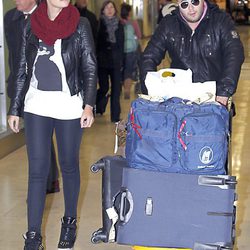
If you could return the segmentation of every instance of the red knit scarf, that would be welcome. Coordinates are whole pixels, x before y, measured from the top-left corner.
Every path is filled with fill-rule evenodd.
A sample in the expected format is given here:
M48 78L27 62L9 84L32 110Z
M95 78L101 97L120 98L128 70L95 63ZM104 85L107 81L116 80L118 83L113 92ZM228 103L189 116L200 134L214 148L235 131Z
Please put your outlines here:
M61 39L66 38L73 34L75 31L79 22L80 17L79 12L74 6L70 4L61 11L54 21L50 20L47 13L47 5L46 1L43 1L31 16L31 28L33 33L46 44L50 46L54 45L54 44L57 39Z

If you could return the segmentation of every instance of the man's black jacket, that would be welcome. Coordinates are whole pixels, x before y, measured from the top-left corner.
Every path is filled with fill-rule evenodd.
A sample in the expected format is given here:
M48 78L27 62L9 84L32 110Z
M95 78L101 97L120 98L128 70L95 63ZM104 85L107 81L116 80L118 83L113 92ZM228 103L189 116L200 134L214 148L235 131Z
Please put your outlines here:
M87 9L87 7L83 8L78 7L75 3L75 6L78 10L80 14L80 16L85 17L87 18L90 23L92 31L92 33L96 44L97 35L98 23L98 21L95 14Z
M14 77L17 71L18 67L19 57L21 45L22 36L24 23L25 21L24 14L20 11L19 11L15 8L10 10L6 13L6 14L4 18L4 26L5 36L7 44L9 51L9 68L10 72L7 81L7 93L10 98L12 98L13 94Z
M144 81L148 71L156 71L159 64L164 57L167 51L171 59L171 68L187 69L190 68L193 73L193 82L216 81L217 91L216 95L229 97L235 93L242 64L244 60L244 54L243 47L238 34L235 29L234 24L230 16L218 8L218 6L207 2L207 11L204 17L193 33L191 29L181 16L178 8L171 15L167 15L161 22L155 32L148 44L142 56L141 67L142 92L146 94L147 90Z

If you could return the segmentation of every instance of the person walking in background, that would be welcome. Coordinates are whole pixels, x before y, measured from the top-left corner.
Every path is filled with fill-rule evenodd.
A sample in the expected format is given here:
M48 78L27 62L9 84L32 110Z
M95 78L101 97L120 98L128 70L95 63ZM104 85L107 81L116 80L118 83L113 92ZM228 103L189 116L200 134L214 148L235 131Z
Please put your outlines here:
M124 26L124 59L123 74L124 96L125 99L130 99L130 91L132 83L132 79L133 79L136 71L138 56L139 58L138 52L138 48L139 44L138 39L141 39L141 31L139 27L138 23L136 20L132 20L132 8L129 4L123 3L121 6L121 19Z
M164 7L169 1L170 0L158 0L158 4L159 8L158 13L157 24L159 24L163 17L164 17L162 11Z
M98 68L99 88L97 92L96 109L96 113L104 114L107 102L107 97L109 90L109 81L111 84L111 122L118 122L120 119L120 115L121 111L120 104L121 80L121 71L123 62L124 42L124 31L122 23L121 23L117 14L117 10L114 1L104 1L101 9L98 32L97 41L97 54Z
M167 2L163 7L161 13L162 11L162 17L166 17L164 16L171 14L173 10L174 11L178 6L178 5L177 3L172 1L173 0L168 0Z
M10 100L13 96L15 76L18 70L19 53L20 51L22 36L25 19L27 19L27 15L31 14L35 10L37 6L37 0L16 0L16 8L11 9L5 14L4 21L4 28L6 40L9 52L9 68L10 72L7 81L7 93ZM47 193L52 193L59 192L60 190L58 176L58 169L54 145L52 140L51 154L51 158L48 178L47 183Z
M80 16L85 17L89 20L92 29L92 33L95 41L96 43L96 38L98 25L98 21L95 14L93 12L89 11L87 7L88 7L88 0L76 0L75 2L75 6L78 10L80 14Z
M46 192L46 181L49 170L51 143L51 137L54 130L57 140L59 161L62 173L65 209L62 221L60 238L57 249L72 249L75 243L76 235L77 208L80 185L79 160L79 151L83 129L91 126L94 120L93 115L93 107L95 103L96 95L97 70L94 43L91 28L87 19L80 17L78 10L66 0L46 0L41 3L26 22L24 29L17 72L17 78L15 82L8 115L8 122L10 127L15 133L19 133L19 120L24 108L25 133L29 163L28 196L27 202L28 212L28 232L24 235L25 241L24 250L43 250L41 228Z

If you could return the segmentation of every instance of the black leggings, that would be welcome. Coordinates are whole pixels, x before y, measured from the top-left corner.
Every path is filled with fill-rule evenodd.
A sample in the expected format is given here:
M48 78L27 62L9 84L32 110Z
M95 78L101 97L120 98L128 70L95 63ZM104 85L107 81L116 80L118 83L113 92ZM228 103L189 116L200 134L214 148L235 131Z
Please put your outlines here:
M121 111L120 102L121 82L121 74L119 68L105 68L100 67L98 70L99 84L99 88L97 92L97 98L96 103L98 108L99 104L101 106L100 104L103 99L107 94L109 90L109 78L110 76L111 88L111 100L110 105L111 121L116 122L120 120L120 115ZM100 109L105 111L105 107L100 107Z
M83 130L80 126L80 119L66 120L60 120L36 115L29 113L24 113L25 133L29 166L28 197L27 201L28 209L28 230L31 231L41 232L41 227L46 194L46 187L50 164L51 150L51 139L54 129L55 131L58 149L58 154L63 180L63 185L65 209L65 216L77 217L77 207L80 184L79 161L79 151Z

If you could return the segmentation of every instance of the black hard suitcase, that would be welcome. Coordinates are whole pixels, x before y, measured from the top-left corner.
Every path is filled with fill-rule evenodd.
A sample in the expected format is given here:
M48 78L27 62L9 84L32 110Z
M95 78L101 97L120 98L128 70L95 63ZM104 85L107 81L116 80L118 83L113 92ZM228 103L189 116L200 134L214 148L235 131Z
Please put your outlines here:
M155 172L130 168L123 168L123 175L120 214L120 220L118 226L117 243L122 244L148 246L148 247L191 248L197 250L208 250L233 249L235 230L235 208L234 204L235 198L236 177L224 175L218 176L195 175Z
M102 169L102 215L103 227L94 232L91 239L92 243L107 242L114 242L116 238L116 222L118 219L117 209L115 203L118 202L117 206L119 206L120 199L118 199L120 192L122 181L122 176L123 168L127 166L127 163L124 157L116 155L117 156L108 156L104 157L91 166L91 171L95 173Z

